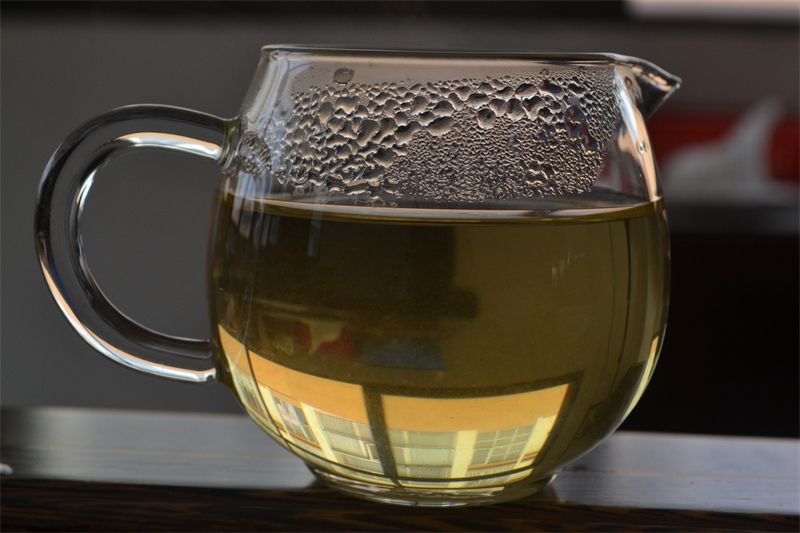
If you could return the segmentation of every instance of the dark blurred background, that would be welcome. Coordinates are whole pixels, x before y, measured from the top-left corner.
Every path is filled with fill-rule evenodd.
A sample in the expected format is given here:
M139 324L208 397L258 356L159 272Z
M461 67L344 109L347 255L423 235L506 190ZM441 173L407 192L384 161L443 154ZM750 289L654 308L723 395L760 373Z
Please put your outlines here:
M147 102L178 105L225 116L235 116L257 62L261 45L272 43L313 43L398 48L619 52L645 58L682 77L685 85L648 124L663 175L672 231L673 283L671 312L665 345L652 383L624 428L644 430L798 437L798 321L798 90L798 9L795 2L638 0L630 2L260 3L2 3L1 120L2 277L1 400L4 406L58 405L150 409L239 412L233 397L221 386L182 385L134 374L100 357L74 333L52 301L35 260L32 225L35 191L42 169L60 140L83 121L114 106ZM149 326L176 334L204 337L207 330L204 271L207 225L217 172L212 163L170 154L128 155L123 164L110 166L92 192L84 220L89 259L102 287L119 307Z

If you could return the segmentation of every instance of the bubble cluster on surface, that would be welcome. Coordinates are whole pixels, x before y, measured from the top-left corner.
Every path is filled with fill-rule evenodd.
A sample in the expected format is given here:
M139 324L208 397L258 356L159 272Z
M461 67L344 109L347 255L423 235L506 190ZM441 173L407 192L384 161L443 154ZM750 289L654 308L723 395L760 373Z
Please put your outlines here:
M278 108L262 133L248 132L242 139L240 171L275 179L278 190L298 196L314 195L349 196L357 203L382 204L409 198L441 202L469 202L582 193L590 189L604 166L604 149L614 133L617 108L611 69L577 67L540 72L536 75L442 81L409 85L395 83L353 84L354 70L337 69L330 85L292 94L291 107Z

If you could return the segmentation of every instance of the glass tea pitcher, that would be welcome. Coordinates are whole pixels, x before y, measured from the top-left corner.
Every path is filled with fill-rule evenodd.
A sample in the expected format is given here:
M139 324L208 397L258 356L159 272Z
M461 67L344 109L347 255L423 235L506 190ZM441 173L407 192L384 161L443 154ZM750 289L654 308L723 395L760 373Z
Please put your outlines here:
M97 351L126 367L181 382L224 382L263 431L303 460L321 480L345 492L368 499L401 504L441 506L489 503L521 497L544 487L565 463L583 454L609 435L633 408L651 376L663 339L668 302L669 252L664 205L645 120L679 86L679 80L646 61L613 54L455 53L347 50L267 46L239 115L229 120L173 106L137 105L116 109L87 122L61 143L43 173L36 217L38 255L48 286L71 325ZM208 339L179 338L148 329L115 307L99 288L85 259L79 222L89 191L102 166L122 153L138 149L173 150L215 160L221 171L210 235L208 291L211 321Z

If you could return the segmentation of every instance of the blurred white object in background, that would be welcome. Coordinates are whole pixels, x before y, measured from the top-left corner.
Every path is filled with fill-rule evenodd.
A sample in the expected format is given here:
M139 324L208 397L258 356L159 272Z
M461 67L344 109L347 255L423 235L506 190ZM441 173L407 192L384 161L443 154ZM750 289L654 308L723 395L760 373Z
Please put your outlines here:
M755 20L793 24L796 20L800 6L796 0L628 0L626 4L631 13L642 18L673 18L742 21Z
M772 133L783 112L780 102L773 98L766 98L748 109L724 137L714 142L691 146L677 151L664 163L664 183L665 195L670 201L684 203L708 203L761 205L792 205L798 203L798 188L796 184L777 181L770 176L769 149Z

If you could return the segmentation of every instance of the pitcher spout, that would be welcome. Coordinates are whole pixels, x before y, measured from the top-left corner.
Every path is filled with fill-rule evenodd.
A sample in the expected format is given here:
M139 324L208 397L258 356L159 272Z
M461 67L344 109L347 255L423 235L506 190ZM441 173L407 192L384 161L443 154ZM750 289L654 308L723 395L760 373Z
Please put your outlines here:
M628 69L638 85L636 103L643 117L647 119L679 88L682 82L680 78L669 73L650 62L633 57L614 54L609 54L617 64Z

